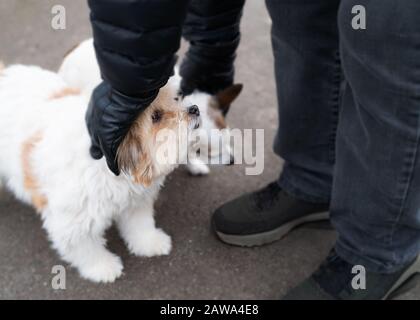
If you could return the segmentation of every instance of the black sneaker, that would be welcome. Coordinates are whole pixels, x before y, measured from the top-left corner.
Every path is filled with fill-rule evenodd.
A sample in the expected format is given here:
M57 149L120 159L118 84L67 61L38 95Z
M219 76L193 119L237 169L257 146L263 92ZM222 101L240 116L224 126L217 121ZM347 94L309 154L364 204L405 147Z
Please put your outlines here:
M225 204L216 210L212 218L212 224L216 233L221 240L229 244L241 246L256 246L266 244L280 239L288 233L292 229L304 223L328 219L329 215L329 205L305 202L297 199L289 195L279 187L278 182L273 182L264 188L256 192L244 195Z
M415 285L419 281L420 263L419 257L409 264L396 272L388 274L370 272L365 270L363 287L360 284L360 279L353 280L357 273L351 273L354 266L342 259L332 250L330 254L320 267L312 276L296 287L287 293L283 300L380 300L391 299L407 291Z

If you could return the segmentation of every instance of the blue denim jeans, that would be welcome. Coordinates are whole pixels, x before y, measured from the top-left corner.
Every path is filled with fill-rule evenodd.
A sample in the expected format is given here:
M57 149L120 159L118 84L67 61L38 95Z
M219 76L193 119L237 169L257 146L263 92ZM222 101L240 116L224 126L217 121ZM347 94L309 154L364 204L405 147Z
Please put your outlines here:
M350 263L363 265L374 272L393 272L411 261L420 252L420 4L420 0L266 0L273 23L272 32L279 110L279 128L274 144L274 151L286 161L279 183L284 190L303 200L330 203L331 220L338 233L336 252ZM366 10L366 29L355 30L352 26L354 5L363 5Z

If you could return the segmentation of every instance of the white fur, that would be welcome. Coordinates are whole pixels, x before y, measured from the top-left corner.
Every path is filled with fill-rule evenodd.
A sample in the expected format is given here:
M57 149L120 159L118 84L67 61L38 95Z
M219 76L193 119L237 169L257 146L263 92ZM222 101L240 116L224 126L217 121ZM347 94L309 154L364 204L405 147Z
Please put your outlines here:
M3 70L0 79L0 180L22 201L31 204L31 194L25 189L22 165L22 147L29 138L40 131L42 138L36 145L30 159L31 168L38 181L39 191L49 201L41 213L44 226L54 247L65 261L76 267L84 278L98 282L112 282L122 274L123 266L120 258L106 249L104 235L105 230L115 221L123 238L132 253L139 256L168 255L171 249L171 238L155 226L153 204L164 179L164 175L152 182L152 186L146 187L134 183L129 175L123 173L118 177L113 175L107 167L105 160L93 160L89 154L90 140L86 127L84 118L89 97L85 95L70 96L58 99L50 99L52 94L68 86L62 78L56 74L33 66L16 65Z
M85 95L90 97L93 90L101 81L100 71L98 65L93 44L93 39L87 39L80 44L71 52L66 56L58 72L59 75L72 87L80 89ZM233 153L228 139L223 140L223 134L228 134L227 130L223 133L219 130L214 122L209 116L208 110L211 95L201 92L196 91L185 98L186 105L197 105L200 110L202 124L201 129L206 131L214 150L218 150L217 154L213 154L212 157L217 158L222 154L228 157ZM188 171L193 175L205 175L209 174L210 170L207 164L197 157L190 157L186 166ZM168 83L174 90L179 91L181 78L176 67L174 76L170 78ZM223 141L222 148L219 148L219 141ZM201 146L207 150L208 144ZM228 163L229 159L223 160ZM204 139L202 143L207 143Z
M90 96L93 90L101 81L100 71L95 54L92 37L82 42L72 51L65 57L59 69L58 74L72 87L81 89L85 95Z

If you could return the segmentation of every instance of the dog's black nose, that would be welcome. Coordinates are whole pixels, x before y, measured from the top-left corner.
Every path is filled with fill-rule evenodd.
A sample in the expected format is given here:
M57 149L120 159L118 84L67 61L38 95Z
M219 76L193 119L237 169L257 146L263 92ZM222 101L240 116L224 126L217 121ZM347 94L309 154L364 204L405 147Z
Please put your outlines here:
M188 109L188 113L192 115L199 116L200 114L200 112L198 106L194 105L192 107L191 105Z

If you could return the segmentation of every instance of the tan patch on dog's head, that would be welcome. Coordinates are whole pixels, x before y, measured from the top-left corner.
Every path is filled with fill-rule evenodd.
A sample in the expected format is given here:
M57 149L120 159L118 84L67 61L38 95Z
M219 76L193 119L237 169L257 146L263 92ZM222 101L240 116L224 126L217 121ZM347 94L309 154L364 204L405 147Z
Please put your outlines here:
M235 84L228 88L219 92L210 99L209 104L210 108L207 109L207 112L210 119L212 119L216 127L221 130L227 128L226 117L230 107L233 102L239 95L243 88L242 84Z
M241 92L243 88L243 84L235 84L217 93L213 98L214 98L212 106L218 110L222 111L223 116L226 116L232 103L238 97Z
M26 140L22 145L21 154L21 161L24 183L24 187L31 196L32 203L36 210L40 212L44 209L48 202L46 197L40 193L39 188L40 187L36 176L33 171L31 163L31 159L34 149L36 145L42 138L41 132L37 132Z
M141 184L145 186L150 186L154 179L163 174L168 167L165 167L156 160L157 151L160 145L156 138L158 134L162 129L166 129L178 134L180 125L188 126L193 117L188 114L187 108L183 107L176 97L175 93L167 87L163 87L160 91L157 97L147 109L141 113L130 129L117 151L117 159L118 165L121 170L130 174L134 179L135 183Z
M78 95L81 93L80 89L76 88L68 87L66 87L62 89L61 90L54 93L49 97L49 101L50 100L60 99L68 96Z
M207 112L208 116L213 122L216 127L216 128L221 130L227 128L226 118L225 117L219 107L219 105L216 99L212 98L209 103L210 108L207 108Z

